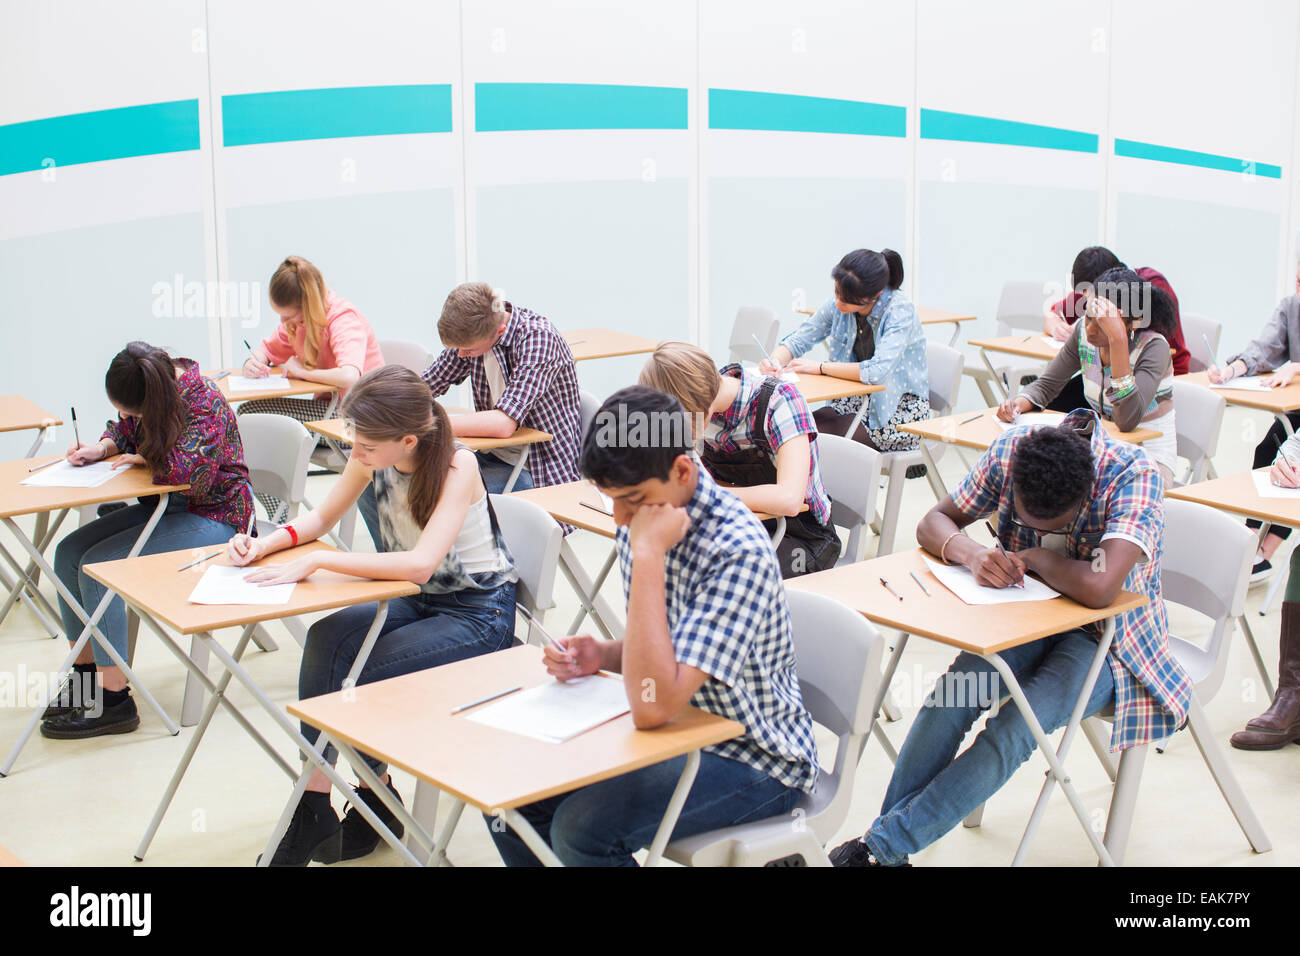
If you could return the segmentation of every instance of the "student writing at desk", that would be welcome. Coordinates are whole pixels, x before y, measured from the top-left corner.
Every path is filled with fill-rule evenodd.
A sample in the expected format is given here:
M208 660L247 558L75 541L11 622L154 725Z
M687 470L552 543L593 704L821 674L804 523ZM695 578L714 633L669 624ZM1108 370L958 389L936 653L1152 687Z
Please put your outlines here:
M548 645L544 651L547 671L563 680L604 670L622 673L635 726L646 729L663 725L688 704L736 720L746 728L742 736L704 750L698 772L673 834L676 838L787 813L816 782L817 765L811 718L802 704L785 593L768 536L754 515L733 495L719 488L694 460L689 421L676 399L640 385L619 390L601 406L583 443L582 471L613 499L617 549L628 603L625 639L605 642L586 635L564 638L565 654ZM687 758L681 757L519 808L523 815L566 865L634 866L633 853L651 842ZM654 428L660 440L628 446L600 423L635 420L637 415L652 423L679 418L677 430ZM538 860L511 828L499 829L489 821L492 838L507 865L538 865ZM581 736L565 746L581 746Z
M1164 518L1162 482L1154 464L1137 446L1108 438L1095 412L1077 409L1058 428L1014 428L997 439L949 498L932 508L917 527L918 543L933 556L969 567L980 585L1010 587L1031 570L1054 588L1090 608L1108 607L1122 589L1147 595L1151 603L1118 617L1113 643L1086 707L1085 717L1113 704L1116 710L1111 748L1114 752L1166 737L1185 722L1192 682L1169 651L1167 622L1160 581ZM990 661L963 651L922 706L900 751L879 816L863 837L841 845L830 855L834 866L906 866L909 856L936 841L994 794L1035 750L1035 741L1017 707L1001 708L964 752L956 754L965 735L991 700L969 700L975 687L992 686L991 698L1001 697L1000 678ZM1079 629L1001 651L1046 734L1065 725L1081 691L1098 638L1095 632ZM972 522L995 514L1006 554L980 544L962 533Z
M190 485L188 493L170 495L167 509L140 553L149 554L226 542L233 531L248 529L254 501L236 419L220 391L199 373L198 364L188 359L173 359L164 351L137 340L115 355L105 377L107 395L120 417L109 423L99 441L70 447L67 457L72 464L83 465L122 453L117 463L141 465L151 470L155 484ZM59 740L131 732L139 727L139 715L122 672L94 641L84 647L70 678L88 684L98 668L102 689L88 699L82 694L79 707L70 681L45 711L41 735ZM92 611L102 599L105 587L80 570L85 565L127 557L154 510L154 503L140 503L116 510L71 532L57 546L53 569L82 607ZM113 599L97 626L125 660L127 653L126 612L121 598ZM59 605L66 637L75 643L84 624L60 596Z
M349 509L368 485L375 491L383 553L365 554L322 551L254 573L248 580L271 584L302 580L319 568L377 580L408 580L421 586L420 594L391 601L379 636L359 676L362 685L509 647L513 640L516 571L482 481L473 452L455 442L445 411L429 400L428 389L414 372L399 366L387 366L363 376L343 404L344 415L354 421L356 439L346 469L321 506L260 540L238 535L227 546L231 562L242 567L268 554L319 538ZM318 769L313 774L270 865L303 867L311 860L328 863L365 856L378 845L378 835L359 813L349 810L341 824L330 804L330 783ZM377 612L374 603L345 608L320 619L309 629L299 676L299 697L308 698L340 690ZM389 810L361 783L358 793L399 837L403 829ZM383 763L363 753L363 757L396 795ZM303 723L303 735L314 743L319 731Z

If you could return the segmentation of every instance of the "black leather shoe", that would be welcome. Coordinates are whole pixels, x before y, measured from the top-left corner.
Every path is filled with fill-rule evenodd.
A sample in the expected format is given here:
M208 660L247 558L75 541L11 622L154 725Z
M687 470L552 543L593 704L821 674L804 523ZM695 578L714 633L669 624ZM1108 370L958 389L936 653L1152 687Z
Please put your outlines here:
M829 856L832 866L841 868L886 867L874 855L867 844L857 838L843 844L831 852ZM905 863L901 866L910 867L911 863Z
M341 832L339 819L328 801L328 793L323 801L313 800L304 795L295 809L285 834L277 848L270 865L274 867L305 867L312 861L328 863L338 862ZM257 859L260 864L260 853Z
M78 708L93 710L98 689L95 665L74 665L74 669L67 675L57 694L42 713L42 719L46 720L66 714Z
M369 854L377 848L380 838L378 833L353 806L349 805L342 822L341 859L345 861L359 858ZM399 839L404 835L404 827L373 791L366 788L358 788L356 792L367 804L390 831ZM398 801L402 801L390 778L388 789Z
M42 736L53 739L76 739L113 734L122 734L135 731L140 726L140 720L134 699L129 696L117 705L99 707L99 700L91 708L79 707L44 721L40 729Z
M915 464L907 467L905 471L905 479L911 479L925 477L928 471L926 464Z

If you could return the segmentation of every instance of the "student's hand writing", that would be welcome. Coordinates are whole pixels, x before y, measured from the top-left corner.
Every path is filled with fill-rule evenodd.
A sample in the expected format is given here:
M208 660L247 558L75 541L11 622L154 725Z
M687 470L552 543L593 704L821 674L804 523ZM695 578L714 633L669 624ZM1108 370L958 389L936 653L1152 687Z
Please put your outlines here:
M548 673L561 681L592 674L600 670L601 660L601 649L597 639L590 635L584 634L556 639L566 648L567 654L562 653L548 642L543 648L543 660Z
M996 415L999 420L1005 422L1014 422L1017 416L1030 410L1032 403L1026 398L1018 396L1000 403Z
M286 375L290 377L302 378L307 369L295 354L283 364L283 368Z
M1025 563L1013 553L1004 554L996 548L987 548L975 555L968 565L977 583L983 586L1005 588L1022 582L1026 568Z
M1287 362L1275 371L1271 377L1267 380L1267 384L1273 388L1285 387L1290 385L1300 370L1300 363L1291 362Z
M226 554L232 565L239 567L247 566L260 558L264 552L264 544L262 540L245 534L237 534L230 539L227 545Z
M1072 325L1054 313L1049 313L1046 320L1047 330L1048 334L1057 341L1066 341L1069 337L1072 329Z
M140 454L123 454L114 459L110 464L110 469L115 470L132 466L146 466L146 461Z
M1300 487L1300 470L1291 464L1289 460L1283 455L1279 454L1275 460L1270 470L1270 478L1273 485L1288 488Z
M280 564L265 566L254 571L245 577L246 581L264 587L301 581L318 569L313 555L308 555L301 558Z
M776 365L765 358L759 362L757 368L760 374L767 376L773 376L778 377L783 373L784 368Z
M800 358L792 358L790 362L781 370L784 372L792 372L806 374L820 374L820 368L823 363L816 362L808 359Z
M690 519L685 509L666 504L642 505L634 515L629 525L629 542L634 551L649 550L662 556L683 539L690 525Z
M265 377L269 374L270 366L259 360L256 355L252 355L246 361L243 367L243 373L245 377L252 378L258 378Z
M1210 382L1216 384L1222 384L1236 377L1236 372L1235 363L1230 363L1222 368L1213 364L1207 368L1207 376Z
M75 466L79 466L101 460L105 455L106 449L101 441L90 445L74 443L69 447L66 458L69 463Z

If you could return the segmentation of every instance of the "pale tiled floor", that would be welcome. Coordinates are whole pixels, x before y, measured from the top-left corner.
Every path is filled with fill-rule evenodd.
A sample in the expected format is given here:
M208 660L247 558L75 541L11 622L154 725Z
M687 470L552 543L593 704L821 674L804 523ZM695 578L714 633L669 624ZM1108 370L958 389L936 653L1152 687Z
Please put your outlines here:
M34 736L8 778L0 780L0 844L34 865L127 865L192 729L170 738L154 714L142 705L142 727L134 734L81 741L50 741ZM1300 825L1292 797L1300 784L1300 746L1261 754L1228 749L1226 737L1267 705L1247 652L1239 637L1234 639L1225 687L1207 709L1216 734L1274 845L1272 853L1254 855L1213 783L1188 733L1178 735L1166 754L1148 757L1128 857L1129 865L1275 865L1300 863ZM289 781L224 712L215 718L143 865L250 865L261 848L290 791ZM913 859L918 866L1005 865L1010 861L1043 777L1044 762L1036 754L988 805L981 829L954 831ZM67 644L44 637L33 617L21 606L0 627L0 693L29 674L57 668ZM1059 792L1051 802L1030 857L1040 865L1093 865L1088 844ZM898 746L916 710L924 683L947 666L954 653L934 644L914 639L903 660L896 688L905 713L887 731ZM280 625L272 626L281 649L275 653L248 652L246 666L268 694L280 704L295 700L299 649ZM836 843L865 829L878 811L891 767L875 742L868 745L856 782L852 811ZM135 666L166 708L178 712L184 675L176 661L146 631L141 637ZM1217 462L1221 475L1248 468L1251 450L1268 418L1229 409ZM1099 827L1103 822L1110 794L1108 780L1082 737L1067 762L1082 798ZM499 865L482 819L465 815L449 850L457 865ZM916 520L933 503L926 481L911 481L904 496L898 546L907 546ZM1255 614L1265 592L1257 587L1250 595L1250 612L1272 672L1276 672L1278 609L1263 620ZM31 711L0 694L0 751L7 752ZM229 695L269 738L278 742L279 731L237 685ZM547 619L563 628L572 617L577 602L561 579L556 588L559 606ZM606 553L607 542L580 533L575 543L591 567ZM350 865L394 865L397 856L383 845L371 858ZM963 470L953 455L941 464L950 488ZM396 772L397 786L409 804L414 785L408 776ZM312 478L309 494L316 501L329 478ZM962 407L978 407L975 389L967 382ZM615 607L623 606L615 582L605 592ZM1175 626L1193 627L1180 615L1174 615ZM370 546L362 528L357 542Z

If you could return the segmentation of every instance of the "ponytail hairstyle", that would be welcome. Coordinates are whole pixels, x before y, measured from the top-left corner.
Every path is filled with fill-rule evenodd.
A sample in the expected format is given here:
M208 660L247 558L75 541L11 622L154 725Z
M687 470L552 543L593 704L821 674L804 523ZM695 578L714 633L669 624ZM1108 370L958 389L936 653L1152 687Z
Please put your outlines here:
M163 470L169 453L181 435L187 419L187 411L182 401L175 375L175 365L167 352L140 341L132 341L114 357L105 376L105 389L110 400L119 407L131 410L141 419L136 430L136 448L150 469L156 472Z
M1169 340L1174 330L1174 316L1172 304L1168 296L1150 282L1143 280L1133 271L1124 266L1109 269L1098 276L1094 285L1094 294L1114 303L1126 320L1140 328L1150 328Z
M884 249L880 253L863 248L846 254L833 269L831 275L836 285L837 294L841 301L863 306L886 287L895 290L901 286L904 276L903 262L900 255L892 249Z
M707 420L710 409L722 385L722 377L709 354L697 346L678 341L668 341L659 343L641 371L637 384L655 389L677 399L697 426Z
M386 365L367 373L349 392L342 405L342 416L351 420L355 433L377 441L397 441L408 435L415 435L419 441L415 450L416 467L409 485L408 502L414 521L423 528L436 506L456 449L451 423L444 409L432 400L429 388L417 374L402 366Z
M305 329L303 364L310 369L315 368L318 358L321 336L327 324L326 289L321 273L311 262L299 256L289 256L280 265L271 277L269 288L270 299L274 305L284 309L298 307Z

